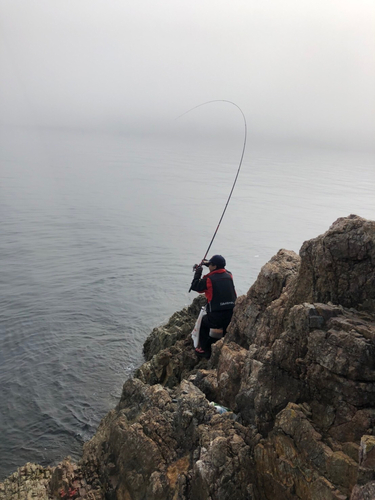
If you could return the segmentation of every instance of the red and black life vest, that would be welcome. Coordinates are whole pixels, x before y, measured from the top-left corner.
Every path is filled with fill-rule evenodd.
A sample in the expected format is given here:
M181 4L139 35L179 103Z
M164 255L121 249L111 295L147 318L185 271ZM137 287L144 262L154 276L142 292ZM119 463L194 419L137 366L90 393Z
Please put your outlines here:
M208 302L207 309L210 312L223 311L233 309L237 297L234 285L232 274L225 269L218 269L206 275L201 279L193 280L191 288L200 293L205 293Z

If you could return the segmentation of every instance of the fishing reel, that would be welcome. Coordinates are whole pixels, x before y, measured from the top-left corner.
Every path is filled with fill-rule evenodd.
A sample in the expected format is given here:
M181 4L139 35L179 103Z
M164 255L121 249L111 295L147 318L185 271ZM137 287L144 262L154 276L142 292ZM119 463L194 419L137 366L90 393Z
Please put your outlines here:
M198 268L202 268L202 266L208 267L209 265L209 261L208 261L204 259L200 264L194 264L192 271L195 272Z

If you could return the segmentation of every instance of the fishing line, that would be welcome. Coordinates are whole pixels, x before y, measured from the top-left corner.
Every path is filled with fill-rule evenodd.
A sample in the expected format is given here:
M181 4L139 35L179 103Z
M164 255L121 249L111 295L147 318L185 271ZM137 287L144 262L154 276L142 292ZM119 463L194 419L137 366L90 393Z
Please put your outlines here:
M209 245L204 256L199 265L202 265L207 256L210 249L215 238L227 208L237 181L242 164L246 147L247 133L247 124L245 116L242 110L238 105L231 101L227 100L211 100L198 105L190 109L184 113L177 117L177 119L198 108L205 105L216 102L225 102L233 105L241 112L244 122L244 138L241 157L235 178L227 200L224 209L222 213L215 231L213 235ZM190 287L189 292L192 291Z

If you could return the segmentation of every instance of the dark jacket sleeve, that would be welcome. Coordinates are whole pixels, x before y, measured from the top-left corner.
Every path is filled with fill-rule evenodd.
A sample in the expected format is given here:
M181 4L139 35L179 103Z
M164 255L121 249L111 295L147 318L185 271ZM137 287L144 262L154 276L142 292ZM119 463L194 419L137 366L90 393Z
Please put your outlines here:
M205 277L202 278L204 279L200 279L202 274L202 269L197 269L194 276L193 280L191 284L191 289L200 293L203 293L206 289L207 291L207 281Z

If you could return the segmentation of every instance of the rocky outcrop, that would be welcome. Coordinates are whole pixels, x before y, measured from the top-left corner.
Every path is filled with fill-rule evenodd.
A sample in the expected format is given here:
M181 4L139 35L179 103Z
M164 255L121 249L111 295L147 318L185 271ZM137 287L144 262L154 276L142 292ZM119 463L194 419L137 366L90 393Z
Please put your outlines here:
M55 467L49 467L45 468L39 465L29 463L19 469L2 483L0 483L0 498L4 500L29 500L33 499L42 500L60 499L87 500L105 500L104 486L101 482L95 470L79 466L68 458Z
M203 295L199 295L192 303L190 306L173 314L166 324L155 328L153 330L144 343L143 351L146 362L150 361L161 351L174 346L179 341L186 341L194 326L197 317L200 311L201 307L205 305L205 300Z
M36 498L40 500L49 500L49 484L52 476L52 472L51 468L45 468L39 465L28 463L26 465L20 468L13 474L4 481L4 483L0 483L0 499L15 500L21 499Z
M308 302L332 302L349 308L351 307L375 311L375 278L374 274L375 258L374 223L353 215L346 218L339 218L324 235L304 243L300 251L301 261L301 267L294 299L295 303Z
M250 451L253 445L253 433L236 421L232 413L217 414L204 395L191 381L184 380L173 391L158 384L148 385L135 378L125 382L119 406L108 415L99 428L95 437L85 445L83 460L85 464L100 463L100 475L108 480L108 491L115 491L118 498L142 498L164 500L178 498L192 498L203 499L212 496L229 500L234 493L246 499L248 486L252 484L253 467Z
M83 458L78 467L86 481L95 477L105 498L120 500L156 500L181 499L222 500L232 498L251 500L361 500L375 498L375 223L356 216L336 220L325 234L304 243L299 254L281 249L262 269L256 281L246 295L238 298L232 321L225 338L215 343L210 361L196 358L192 348L190 333L203 300L195 299L190 307L172 316L168 324L154 330L145 344L145 362L124 386L120 402L103 420L95 436L84 447ZM72 482L64 481L65 492ZM47 480L51 492L51 480Z
M135 376L145 383L152 384L160 383L165 386L172 387L179 383L190 374L197 364L197 359L194 352L191 348L191 339L190 335L192 331L197 317L201 308L205 303L204 296L198 296L189 307L173 314L166 325L154 329L144 344L144 354L146 361L136 372Z

